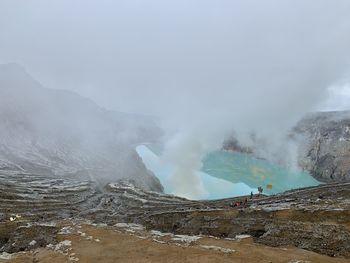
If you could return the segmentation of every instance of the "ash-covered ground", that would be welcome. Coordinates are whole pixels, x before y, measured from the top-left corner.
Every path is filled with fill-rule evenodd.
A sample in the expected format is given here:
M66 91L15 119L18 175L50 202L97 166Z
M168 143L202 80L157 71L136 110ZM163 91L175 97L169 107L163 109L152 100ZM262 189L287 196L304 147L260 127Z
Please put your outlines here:
M6 254L24 251L38 251L43 248L47 249L60 247L62 227L80 223L101 224L107 227L118 226L125 224L139 224L144 231L157 230L171 235L208 236L228 242L240 235L248 235L254 247L261 245L273 247L295 247L327 256L348 259L350 258L350 183L330 184L295 190L272 196L255 196L245 205L233 208L229 206L233 202L242 201L245 197L206 201L193 201L156 192L142 190L133 186L130 182L122 181L102 185L95 181L71 177L55 178L48 176L0 171L0 246L3 258L17 258ZM160 240L166 249L170 240ZM235 258L235 253L231 252L230 257ZM65 258L69 263L69 252ZM128 233L134 233L132 228ZM289 262L284 260L275 262Z

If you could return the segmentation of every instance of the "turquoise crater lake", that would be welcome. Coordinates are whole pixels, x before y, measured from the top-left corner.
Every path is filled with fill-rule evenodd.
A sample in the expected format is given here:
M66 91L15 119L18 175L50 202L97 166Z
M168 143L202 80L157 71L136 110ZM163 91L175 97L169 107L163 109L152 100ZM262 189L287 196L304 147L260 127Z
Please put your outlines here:
M201 171L197 173L201 179L205 194L195 199L217 199L245 195L249 195L251 191L257 194L257 187L262 186L265 194L274 194L288 190L303 187L321 184L311 176L308 172L291 170L265 160L255 158L251 155L234 152L222 151L216 151L207 155L203 160L203 165ZM161 148L153 145L141 145L136 148L139 155L142 159L146 167L150 170L157 176L164 187L165 193L173 194L173 187L169 181L169 177L173 171L173 167L161 161Z

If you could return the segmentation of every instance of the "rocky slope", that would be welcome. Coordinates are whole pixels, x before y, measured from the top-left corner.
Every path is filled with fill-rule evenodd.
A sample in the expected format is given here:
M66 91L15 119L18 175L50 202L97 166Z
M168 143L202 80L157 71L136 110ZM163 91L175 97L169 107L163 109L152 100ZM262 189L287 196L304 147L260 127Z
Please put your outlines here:
M299 135L303 135L303 139L300 145L299 163L301 167L309 171L317 180L325 182L350 182L350 111L344 111L342 112L323 112L311 114L300 121L293 130L293 134Z
M119 179L127 179L131 180L140 187L149 190L162 191L162 187L156 177L145 167L135 151L136 146L144 142L149 142L160 136L160 131L150 117L107 111L89 100L69 91L45 89L17 64L0 65L0 169L30 174L49 175L54 179L58 176L70 176L74 174L84 175L86 179L98 179L103 184L108 181L115 181Z
M322 182L350 182L350 111L336 112L321 112L310 114L305 117L297 123L290 133L285 146L286 148L290 145L296 146L297 150L297 160L299 167L310 172L313 177ZM262 142L256 142L256 145L249 147L242 146L234 136L224 141L223 145L223 149L257 155L255 153L259 151L253 147L258 147ZM257 157L263 157L258 154ZM286 156L288 151L286 150Z

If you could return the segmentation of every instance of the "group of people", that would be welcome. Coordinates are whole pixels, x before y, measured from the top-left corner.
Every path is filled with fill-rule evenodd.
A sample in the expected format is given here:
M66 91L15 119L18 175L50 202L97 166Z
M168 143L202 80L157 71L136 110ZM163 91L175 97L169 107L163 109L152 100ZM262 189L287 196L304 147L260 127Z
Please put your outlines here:
M242 201L236 202L232 202L230 205L230 207L244 207L246 206L248 202L248 198L246 198Z
M230 207L246 207L248 202L248 198L246 198L243 200L238 202L234 202L230 203ZM263 189L260 185L258 188L259 195L263 193ZM254 195L252 191L251 191L250 195L250 199L253 199Z

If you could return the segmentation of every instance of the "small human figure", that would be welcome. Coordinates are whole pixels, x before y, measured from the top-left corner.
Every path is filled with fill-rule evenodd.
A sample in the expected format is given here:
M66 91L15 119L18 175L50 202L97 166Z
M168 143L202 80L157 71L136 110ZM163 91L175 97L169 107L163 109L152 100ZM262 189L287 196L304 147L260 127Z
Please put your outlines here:
M251 190L250 199L253 199L253 192Z
M244 201L244 206L246 206L248 201L248 199L246 197Z

